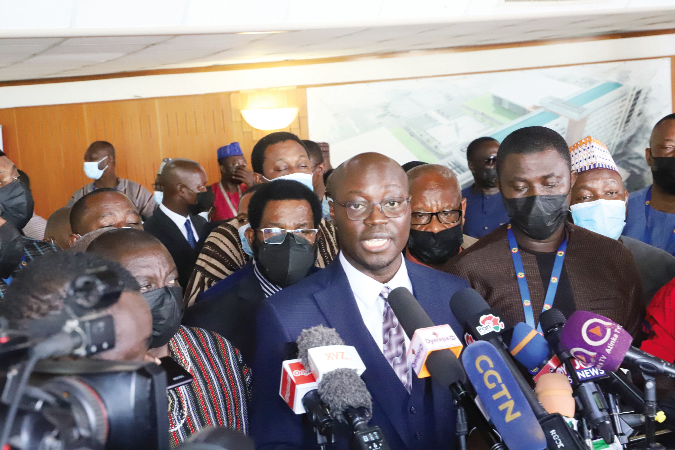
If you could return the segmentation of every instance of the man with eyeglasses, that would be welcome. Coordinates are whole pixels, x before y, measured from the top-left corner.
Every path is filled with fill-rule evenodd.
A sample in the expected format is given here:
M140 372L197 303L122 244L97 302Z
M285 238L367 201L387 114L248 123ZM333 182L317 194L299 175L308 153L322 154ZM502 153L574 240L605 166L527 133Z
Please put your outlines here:
M251 408L251 435L255 438L257 448L313 448L316 444L316 435L300 415L294 414L279 395L279 373L283 360L290 359L288 349L304 329L321 324L336 330L347 345L355 346L367 369L362 376L373 398L373 413L370 425L379 426L392 450L415 449L451 449L455 441L454 428L447 425L455 423L453 403L449 389L426 378L419 378L411 371L405 356L409 341L387 300L391 290L402 286L410 290L435 324L449 324L458 335L462 331L446 303L453 293L467 286L466 282L454 276L406 261L402 254L410 232L410 198L407 177L401 166L391 159L379 153L365 153L356 156L339 166L330 177L328 188L332 195L331 211L341 245L339 257L324 269L285 289L260 304L258 311L255 358L252 369L254 390ZM349 438L338 437L335 448L349 449Z
M497 186L496 158L499 142L490 137L481 137L471 142L467 148L467 162L475 183L461 191L461 195L466 201L466 212L464 224L464 233L478 239L488 234L509 221L508 215L502 203L502 196Z
M266 298L297 282L318 269L314 267L318 227L321 216L321 205L315 194L301 183L290 180L279 180L272 183L257 185L255 194L251 197L248 210L249 227L244 235L253 253L253 258L232 276L238 276L238 281L230 285L216 296L210 296L188 308L183 316L183 323L188 326L202 328L222 335L241 351L244 360L248 365L253 361L255 346L255 316L258 305Z
M459 183L453 171L447 167L435 164L425 164L409 170L407 174L411 199L410 203L411 211L411 228L405 255L408 260L442 271L447 271L447 265L451 258L477 240L463 234L464 215L466 208L466 201L462 198Z
M206 190L207 178L205 170L197 162L186 159L177 158L167 162L157 180L162 187L163 191L162 203L153 216L144 223L144 229L162 242L169 252L176 263L179 275L179 282L182 287L186 286L198 255L198 244L203 238L202 234L206 220L198 214L213 206L213 192Z
M138 183L125 179L116 176L116 154L115 149L111 143L104 141L95 141L87 149L84 156L84 174L93 181L75 192L72 196L67 205L71 207L81 198L97 189L106 188L112 188L122 193L128 197L139 211L143 220L148 220L153 214L157 206L152 193Z

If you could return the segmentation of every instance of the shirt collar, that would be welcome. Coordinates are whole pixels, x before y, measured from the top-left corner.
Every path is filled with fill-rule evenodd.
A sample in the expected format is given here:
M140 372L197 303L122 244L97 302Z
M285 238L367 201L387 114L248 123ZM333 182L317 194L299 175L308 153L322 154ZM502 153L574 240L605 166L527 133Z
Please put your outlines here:
M254 269L254 273L259 282L262 289L264 293L266 298L282 290L282 287L272 282L264 276L257 266L255 259L252 259Z
M356 269L344 256L342 251L339 252L339 260L347 276L349 283L357 302L367 309L376 307L380 292L385 285L392 290L399 287L405 287L412 292L412 285L409 278L404 258L401 253L400 260L401 264L398 270L392 279L386 283L381 283Z
M179 214L172 211L164 205L160 204L159 206L162 211L182 230L185 225L185 221L190 217L185 217Z

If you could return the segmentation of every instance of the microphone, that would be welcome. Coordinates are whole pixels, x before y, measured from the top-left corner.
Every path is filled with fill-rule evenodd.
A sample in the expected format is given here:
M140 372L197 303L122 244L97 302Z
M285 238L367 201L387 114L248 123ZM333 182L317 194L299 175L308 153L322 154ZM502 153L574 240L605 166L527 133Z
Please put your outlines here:
M513 329L502 319L502 315L499 310L491 308L478 292L469 287L454 294L450 302L450 308L457 319L475 341L486 341L492 344L517 383L544 431L549 448L570 448L583 449L587 447L577 433L568 426L564 418L559 414L548 414L538 401L533 391L516 366L508 352L502 338L502 332L510 333ZM468 346L468 350L475 343Z
M312 402L319 400L322 414L326 414L336 424L348 424L353 433L353 448L367 450L371 449L390 450L379 426L369 427L368 423L372 416L372 399L365 383L360 376L365 367L354 347L346 346L336 330L320 325L302 331L297 341L299 359L307 363L318 380L317 390L312 392ZM322 416L323 421L329 420Z
M535 393L538 399L549 414L558 413L566 417L573 418L575 413L575 401L572 395L572 388L566 375L559 373L547 373L540 376L536 382Z
M607 371L616 371L622 363L634 366L644 374L653 376L664 375L675 378L675 365L669 363L631 346L632 336L620 326L604 316L585 311L577 311L570 316L561 335L561 343L572 355L583 362Z
M573 388L574 395L579 401L582 415L589 422L592 427L597 429L605 442L609 444L614 443L615 435L609 413L607 404L602 393L595 383L591 381L581 383L572 362L573 357L564 347L561 341L566 318L559 310L553 308L543 312L540 316L540 323L546 338L565 367Z
M520 321L514 328L512 336L510 341L509 348L511 355L520 363L532 373L538 373L541 367L545 366L549 360L551 355L551 349L543 336L530 326Z
M537 418L512 374L510 369L494 346L488 342L480 341L468 346L463 352L462 359L466 372L497 430L513 430L502 434L504 441L509 448L528 450L541 450L547 448L547 440Z
M448 349L439 349L429 353L424 364L433 381L450 389L459 407L465 411L469 422L478 429L479 434L492 449L505 449L500 437L488 422L465 386L466 376L464 371L454 353ZM400 287L391 291L387 299L398 320L408 337L412 339L417 329L431 328L435 326L424 310L408 289ZM460 410L457 417L463 417Z

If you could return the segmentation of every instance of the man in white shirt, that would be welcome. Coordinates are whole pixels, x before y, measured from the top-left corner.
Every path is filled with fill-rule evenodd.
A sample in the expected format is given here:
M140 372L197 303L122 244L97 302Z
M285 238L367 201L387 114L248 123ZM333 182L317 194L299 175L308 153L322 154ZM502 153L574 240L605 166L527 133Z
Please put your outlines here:
M205 171L197 162L179 158L172 160L166 164L159 178L163 189L163 196L162 203L157 209L151 218L144 223L144 229L162 242L172 256L179 272L179 282L184 288L188 281L198 254L198 243L200 239L200 234L207 221L198 215L209 203L213 204L212 197L213 193L206 190L207 178Z
M449 310L448 301L455 292L468 286L464 280L405 260L402 255L410 229L410 215L408 183L404 170L394 161L376 152L357 155L343 164L331 175L329 189L332 194L331 214L336 226L341 247L340 258L324 269L270 297L260 306L257 323L256 355L253 365L254 389L251 410L251 432L258 448L308 448L316 445L316 436L300 415L296 416L279 396L279 376L282 360L295 357L286 350L304 329L320 324L336 329L346 344L355 347L367 367L362 376L373 398L373 417L369 424L380 427L391 449L449 449L454 447L455 413L449 388L413 375L405 357L409 342L386 299L390 291L401 286L409 288L435 324L449 324L458 335L463 331ZM339 439L335 448L349 448L348 439Z

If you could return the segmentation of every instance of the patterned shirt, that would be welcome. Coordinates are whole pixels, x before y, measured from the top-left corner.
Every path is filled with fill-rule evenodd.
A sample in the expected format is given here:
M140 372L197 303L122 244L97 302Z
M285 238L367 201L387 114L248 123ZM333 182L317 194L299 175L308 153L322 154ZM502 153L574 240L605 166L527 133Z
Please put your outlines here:
M194 268L189 282L185 290L185 305L192 305L198 296L200 294L244 266L250 258L244 253L238 231L239 224L236 217L225 222L214 229L205 241ZM315 267L323 268L337 256L339 249L336 230L330 221L322 219L320 223L316 243L316 254Z
M200 328L189 328L182 325L178 332L169 342L170 356L192 375L194 380L190 383L168 391L170 438L170 448L176 448L186 439L203 428L212 427L228 427L248 435L248 403L250 399L251 379L251 370L244 364L240 352L220 335Z
M48 253L59 251L53 244L46 242L22 236L24 248L23 253L23 258L21 263L13 273L8 281L11 283L11 278L36 258ZM4 299L5 293L9 286L8 282L0 278L0 299Z
M114 188L118 191L126 195L136 207L144 221L152 216L157 205L151 192L141 185L132 181L118 177L118 185ZM76 201L95 190L94 182L86 185L82 188L76 191L72 196L67 205L72 207Z

